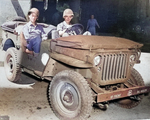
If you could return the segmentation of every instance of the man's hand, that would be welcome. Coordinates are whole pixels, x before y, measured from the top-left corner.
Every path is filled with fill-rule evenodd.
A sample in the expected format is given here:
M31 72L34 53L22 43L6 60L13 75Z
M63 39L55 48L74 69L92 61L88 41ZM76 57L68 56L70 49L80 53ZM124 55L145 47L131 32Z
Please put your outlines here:
M59 31L59 35L62 36L65 32L67 29L62 30L64 31Z

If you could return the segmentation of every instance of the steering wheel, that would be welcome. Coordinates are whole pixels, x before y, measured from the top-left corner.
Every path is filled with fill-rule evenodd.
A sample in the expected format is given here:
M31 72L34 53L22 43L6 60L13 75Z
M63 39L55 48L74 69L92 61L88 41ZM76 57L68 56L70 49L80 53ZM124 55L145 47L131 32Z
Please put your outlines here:
M68 30L64 31L70 35L81 35L83 32L84 28L82 24L73 24L72 27L66 29Z

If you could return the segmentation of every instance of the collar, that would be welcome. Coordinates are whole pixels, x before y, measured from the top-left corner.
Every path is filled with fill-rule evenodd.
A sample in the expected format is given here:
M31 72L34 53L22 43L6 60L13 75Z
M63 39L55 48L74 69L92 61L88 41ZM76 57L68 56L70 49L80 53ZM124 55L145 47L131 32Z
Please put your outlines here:
M67 24L64 20L64 24L65 26L69 26L71 24Z
M35 26L37 26L37 24L34 26L31 21L29 21L28 24L29 28L31 26L37 27Z

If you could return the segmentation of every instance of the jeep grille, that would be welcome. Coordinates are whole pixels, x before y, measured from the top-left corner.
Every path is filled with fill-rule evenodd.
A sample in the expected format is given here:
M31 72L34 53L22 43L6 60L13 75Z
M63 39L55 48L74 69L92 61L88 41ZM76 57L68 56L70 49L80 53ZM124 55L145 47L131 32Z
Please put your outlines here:
M105 81L109 80L124 79L127 77L128 61L128 54L124 53L120 54L107 54L103 56L103 64L101 74L102 74L101 76L101 80Z

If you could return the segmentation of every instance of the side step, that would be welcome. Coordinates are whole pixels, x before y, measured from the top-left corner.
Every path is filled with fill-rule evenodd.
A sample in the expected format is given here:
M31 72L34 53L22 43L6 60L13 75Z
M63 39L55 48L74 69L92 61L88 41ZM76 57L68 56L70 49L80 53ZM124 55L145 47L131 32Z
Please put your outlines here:
M33 71L35 75L39 76L40 78L42 76L42 72L40 71L34 70L36 71Z

